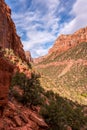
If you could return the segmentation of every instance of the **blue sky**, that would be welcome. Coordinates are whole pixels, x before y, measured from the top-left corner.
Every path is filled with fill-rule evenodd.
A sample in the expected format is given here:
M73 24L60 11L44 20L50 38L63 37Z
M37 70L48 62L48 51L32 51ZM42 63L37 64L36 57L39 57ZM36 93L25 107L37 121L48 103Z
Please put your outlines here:
M25 50L29 50L31 53L33 58L34 57L38 57L47 54L48 51L52 46L59 35L64 34L70 34L76 31L78 29L87 26L87 15L86 17L87 9L87 0L5 0L6 2L10 7L12 11L12 19L14 20L16 27L18 35L20 35L22 42L23 45Z

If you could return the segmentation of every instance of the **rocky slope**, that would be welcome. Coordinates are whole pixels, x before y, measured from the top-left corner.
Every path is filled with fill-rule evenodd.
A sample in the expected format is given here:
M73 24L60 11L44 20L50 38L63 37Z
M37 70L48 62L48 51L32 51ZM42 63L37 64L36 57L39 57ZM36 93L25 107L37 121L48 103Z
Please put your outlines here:
M81 130L86 130L87 128L87 123L84 125L83 126L79 125L78 124L77 122L84 122L84 117L86 117L85 123L86 122L87 122L87 27L82 29L81 29L73 34L74 35L66 35L68 36L63 35L59 37L53 47L53 48L50 49L48 55L38 59L36 59L35 69L41 74L40 81L41 85L45 90L45 91L49 92L48 95L50 98L51 99L50 94L53 98L53 91L55 95L59 95L64 99L70 100L67 105L65 105L64 106L65 101L61 102L61 100L58 100L55 108L55 98L51 100L53 100L53 101L49 109L47 107L48 112L48 116L47 113L43 114L45 118L50 117L49 122L50 125L53 122L58 121L55 126L53 126L52 130L59 128L59 130L65 129L64 127L62 128L61 124L64 123L65 118L68 117L66 122L65 123L68 122L69 126L67 129L68 130L76 130L74 129ZM71 102L80 104L79 105L78 110L75 111L77 114L77 111L79 111L79 118L77 119L76 120L77 116L73 115L74 113L71 111L75 110L76 106L70 108L70 107L65 109L65 106L66 106L70 105ZM69 109L71 110L70 113L70 119L69 116ZM71 123L70 120L76 121L75 122ZM83 110L83 116L80 115ZM64 115L62 115L63 113L63 107L64 109ZM83 117L82 121L79 119ZM68 110L68 114L66 116L66 114ZM51 113L51 112L53 112L52 116ZM60 122L59 124L58 126L58 122ZM52 120L52 122L51 123L51 118ZM82 110L80 108L81 106ZM60 103L59 105L57 104ZM53 106L54 103L54 108ZM61 111L60 109L61 107ZM60 116L60 120L59 118Z
M54 91L59 93L61 95L70 99L74 101L78 101L80 103L86 104L87 99L87 96L83 96L87 94L86 92L87 90L87 79L86 81L87 69L87 27L86 27L84 28L83 28L74 33L75 34L65 36L65 35L60 36L56 41L56 42L53 46L49 51L48 55L41 59L39 63L37 62L36 66L35 66L38 71L42 74L42 80L40 81L46 80L49 82L49 86L54 86L52 85L56 86L52 88L50 87L47 88L52 89L54 90Z
M42 78L44 81L46 77L47 80L49 85L48 89L52 89L56 92L57 92L61 95L70 99L74 101L78 101L80 103L87 104L87 97L84 96L84 93L86 96L87 86L87 82L86 78L87 74L87 43L80 43L79 45L72 48L67 51L62 53L52 60L50 59L44 60L46 61L41 62L41 64L35 66L38 71L42 74ZM55 87L50 87L50 86L54 86ZM43 80L42 82L44 82ZM46 88L46 85L45 86Z
M6 130L46 130L48 126L47 125L44 121L37 113L37 111L33 111L30 109L26 107L21 104L20 104L14 100L14 102L11 98L11 101L9 101L6 107L4 112L4 116L1 118L0 119L0 130L3 130L1 129Z
M25 54L23 49L23 45L22 44L19 36L17 35L16 30L14 23L11 18L11 10L6 4L4 0L0 0L0 48L4 48L2 49L7 48L11 49L10 48L14 50L15 54L22 58L24 61L25 57Z

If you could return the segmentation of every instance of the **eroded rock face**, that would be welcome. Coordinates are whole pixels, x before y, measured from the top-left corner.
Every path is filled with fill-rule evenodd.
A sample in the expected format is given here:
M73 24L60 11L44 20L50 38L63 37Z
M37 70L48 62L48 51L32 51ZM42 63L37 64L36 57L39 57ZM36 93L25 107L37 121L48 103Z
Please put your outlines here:
M11 9L5 4L4 0L0 0L0 48L7 48L11 49L10 48L14 50L15 54L22 58L24 61L25 57L25 54L23 49L23 45L22 44L19 36L17 35L15 26L11 18Z
M87 27L85 28L83 28L75 32L74 34L70 35L63 35L59 36L52 48L49 50L49 55L53 53L54 52L60 53L67 50L72 47L82 42L87 42Z
M27 62L33 62L33 60L31 56L31 53L28 51L26 51L25 54Z
M6 105L8 101L9 86L10 86L11 79L14 68L15 67L4 58L3 59L3 55L0 55L0 115L1 117L3 113L2 113L4 108Z
M9 101L7 107L7 108L4 113L4 116L2 120L0 120L0 130L2 129L9 130L47 130L48 128L48 126L43 119L39 116L38 115L35 111L33 111L26 107L21 104L18 103L14 101L13 103Z

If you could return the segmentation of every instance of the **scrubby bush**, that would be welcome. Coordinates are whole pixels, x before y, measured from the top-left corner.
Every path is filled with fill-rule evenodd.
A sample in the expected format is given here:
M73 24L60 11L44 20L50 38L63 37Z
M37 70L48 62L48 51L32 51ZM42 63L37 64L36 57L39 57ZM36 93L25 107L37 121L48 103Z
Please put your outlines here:
M27 76L23 73L21 73L17 72L13 77L12 79L11 86L11 94L12 92L15 97L14 90L14 86L16 86L23 90L23 95L22 96L18 95L20 94L16 92L16 97L19 101L20 98L20 101L24 104L28 105L29 103L30 107L32 105L37 105L42 104L43 100L41 97L41 93L40 84L38 78L39 78L37 74L33 73L31 74L31 78L30 79L26 77Z
M31 79L28 79L27 82L27 87L25 87L24 92L23 98L24 96L23 100L24 98L23 102L26 104L28 102L32 105L38 105L42 103L42 101L40 89L40 84L38 79L38 75L37 75L33 73L32 72Z
M13 77L11 83L11 85L12 89L15 85L19 85L21 88L25 87L27 80L27 79L24 73L21 73L17 72Z
M30 79L26 77L26 75L22 73L17 72L13 77L11 85L11 91L16 99L25 105L30 106L37 105L41 105L41 109L40 113L43 117L49 126L49 130L67 130L67 126L69 126L73 129L71 130L79 130L84 127L82 126L87 126L87 117L83 115L82 107L76 103L74 103L71 101L65 98L61 97L57 94L53 93L53 91L49 91L45 92L40 85L39 79L39 75L35 73L32 73ZM21 96L15 89L14 91L15 86L14 88L15 84L16 86L23 90L23 94ZM44 100L44 96L45 98L47 100Z
M87 97L87 93L85 92L86 93L82 93L81 96L86 97Z
M32 64L29 62L27 62L28 67L31 69L32 69Z

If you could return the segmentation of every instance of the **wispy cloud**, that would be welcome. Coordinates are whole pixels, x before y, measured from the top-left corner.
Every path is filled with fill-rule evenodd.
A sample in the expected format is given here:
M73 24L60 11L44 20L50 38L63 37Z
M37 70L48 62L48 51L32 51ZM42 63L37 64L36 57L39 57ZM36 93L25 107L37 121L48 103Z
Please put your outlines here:
M74 32L80 28L87 26L87 19L86 15L87 9L87 1L85 0L77 0L72 9L70 13L69 14L74 16L74 17L70 22L66 22L63 24L63 28L60 28L60 35L61 33L65 34L69 34Z
M62 0L21 0L17 1L15 0L11 1L7 0L6 1L11 7L13 12L12 13L12 17L16 24L18 34L21 36L22 41L25 50L30 50L32 54L33 57L37 57L46 54L48 50L52 45L56 39L58 35L62 34L61 33L65 34L70 33L72 33L81 27L85 26L87 22L87 18L86 15L87 9L86 4L87 6L87 1L85 0Z
M45 1L39 0L32 0L31 4L28 8L27 6L23 13L22 12L21 8L20 10L16 12L16 11L12 13L12 16L16 24L18 33L22 38L22 40L24 47L25 50L31 50L32 54L32 56L36 57L42 55L46 54L49 47L50 47L56 38L57 32L59 26L58 23L60 18L55 16L55 14L56 10L59 5L59 0L43 0ZM16 5L17 7L20 3L20 7L22 7L21 5L26 3L27 2L23 0L19 0L18 5ZM47 43L50 43L48 48L44 48Z

